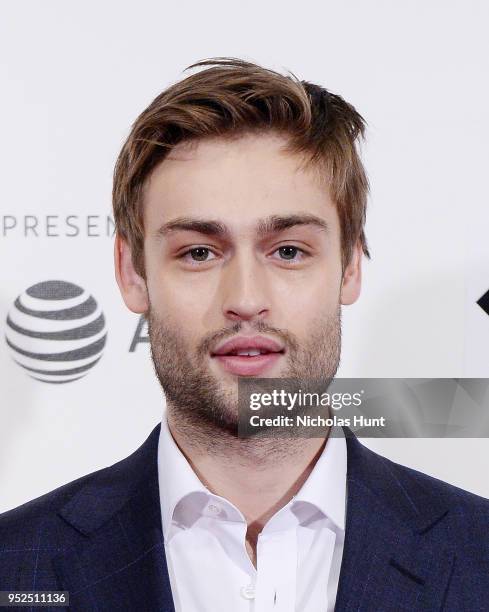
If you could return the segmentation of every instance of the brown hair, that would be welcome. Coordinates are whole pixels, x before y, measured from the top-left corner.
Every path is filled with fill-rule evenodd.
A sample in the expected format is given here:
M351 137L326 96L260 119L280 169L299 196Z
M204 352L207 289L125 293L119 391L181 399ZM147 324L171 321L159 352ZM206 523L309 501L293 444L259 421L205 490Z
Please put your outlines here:
M359 238L364 255L370 257L364 232L368 188L368 180L357 149L358 141L364 138L366 123L360 114L342 98L313 83L298 80L291 72L289 77L241 59L223 57L200 61L186 68L210 66L172 85L155 98L136 120L116 162L113 189L113 207L116 230L130 245L135 269L144 278L144 234L142 198L144 183L152 171L178 143L208 137L232 137L255 131L273 130L287 137L286 152L304 154L307 165L313 165L321 170L320 176L327 180L332 198L337 208L340 223L343 271L350 260L355 243Z

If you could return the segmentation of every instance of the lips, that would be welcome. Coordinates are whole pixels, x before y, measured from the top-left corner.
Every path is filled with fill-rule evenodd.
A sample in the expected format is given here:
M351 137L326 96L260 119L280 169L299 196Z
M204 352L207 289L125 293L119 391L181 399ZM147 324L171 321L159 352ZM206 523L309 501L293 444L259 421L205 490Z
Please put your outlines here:
M224 343L213 352L210 354L219 356L226 355L236 355L239 353L246 353L248 352L256 354L277 353L283 352L283 347L277 342L267 338L255 336L256 337L240 337L234 338Z
M234 338L224 343L211 353L211 357L215 359L227 371L232 374L240 376L256 376L262 374L280 359L284 353L284 347L277 342L271 339L258 336L253 337L240 337Z

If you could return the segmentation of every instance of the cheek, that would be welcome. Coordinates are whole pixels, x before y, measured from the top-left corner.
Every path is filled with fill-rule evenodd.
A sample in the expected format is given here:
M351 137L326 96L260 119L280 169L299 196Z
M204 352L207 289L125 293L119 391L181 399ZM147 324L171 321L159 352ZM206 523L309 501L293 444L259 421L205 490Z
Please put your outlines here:
M148 271L147 283L152 305L162 315L173 317L177 320L181 318L190 317L198 310L203 303L206 289L205 284L188 276L180 274L175 274L171 267L164 267L166 268Z
M196 295L189 292L176 291L175 288L165 287L159 286L157 292L150 292L151 308L157 313L158 317L165 325L181 330L188 329L193 323L195 324L199 310L199 301Z
M208 332L214 328L205 324L204 316L205 310L205 300L194 292L188 285L181 287L169 282L163 283L159 282L148 287L152 311L160 322L163 333L166 331L176 338L180 349L186 354L193 353L197 345Z
M274 297L279 298L279 303L296 312L301 312L305 314L314 311L324 311L332 308L338 303L340 294L341 279L339 271L322 268L312 272L308 271L302 275L297 275L292 279L285 278L280 282L270 284Z
M170 324L191 338L200 338L225 325L222 315L223 295L223 285L221 277L217 270L213 273L203 273L189 274L177 273L170 269L155 274L148 282L152 307L157 310L162 320L168 320Z

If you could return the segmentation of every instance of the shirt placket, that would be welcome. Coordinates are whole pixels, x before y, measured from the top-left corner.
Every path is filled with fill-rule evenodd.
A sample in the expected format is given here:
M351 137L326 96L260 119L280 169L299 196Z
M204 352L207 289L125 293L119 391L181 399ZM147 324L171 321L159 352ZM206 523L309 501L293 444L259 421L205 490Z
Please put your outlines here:
M241 522L236 520L232 521L224 520L221 510L225 510L236 518L233 509L225 503L210 498L209 502L203 510L202 514L212 520L213 524L213 529L217 530L216 535L228 558L233 561L242 573L241 583L239 587L239 609L248 612L255 612L255 599L256 571L250 559L246 550L245 543L246 532L247 526L245 521Z
M253 612L295 612L297 569L297 531L294 526L284 531L267 533L262 532L258 537L257 550L257 576L255 588L255 604Z

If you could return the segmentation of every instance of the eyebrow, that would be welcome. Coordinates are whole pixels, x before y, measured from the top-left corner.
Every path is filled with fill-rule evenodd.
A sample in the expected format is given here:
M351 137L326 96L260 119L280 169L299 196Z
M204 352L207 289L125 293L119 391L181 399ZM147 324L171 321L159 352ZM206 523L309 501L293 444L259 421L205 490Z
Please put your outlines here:
M266 218L258 220L255 229L259 237L264 237L268 235L280 232L293 227L307 225L312 225L325 232L329 232L329 226L325 220L315 215L306 214L272 215ZM218 221L194 218L192 217L180 217L162 225L157 231L157 235L164 236L174 231L192 231L211 236L222 237L229 236L230 232L226 226Z
M259 236L265 236L269 234L277 233L296 226L312 225L326 232L329 232L329 226L325 220L312 214L292 214L282 216L274 215L258 221L256 229Z

